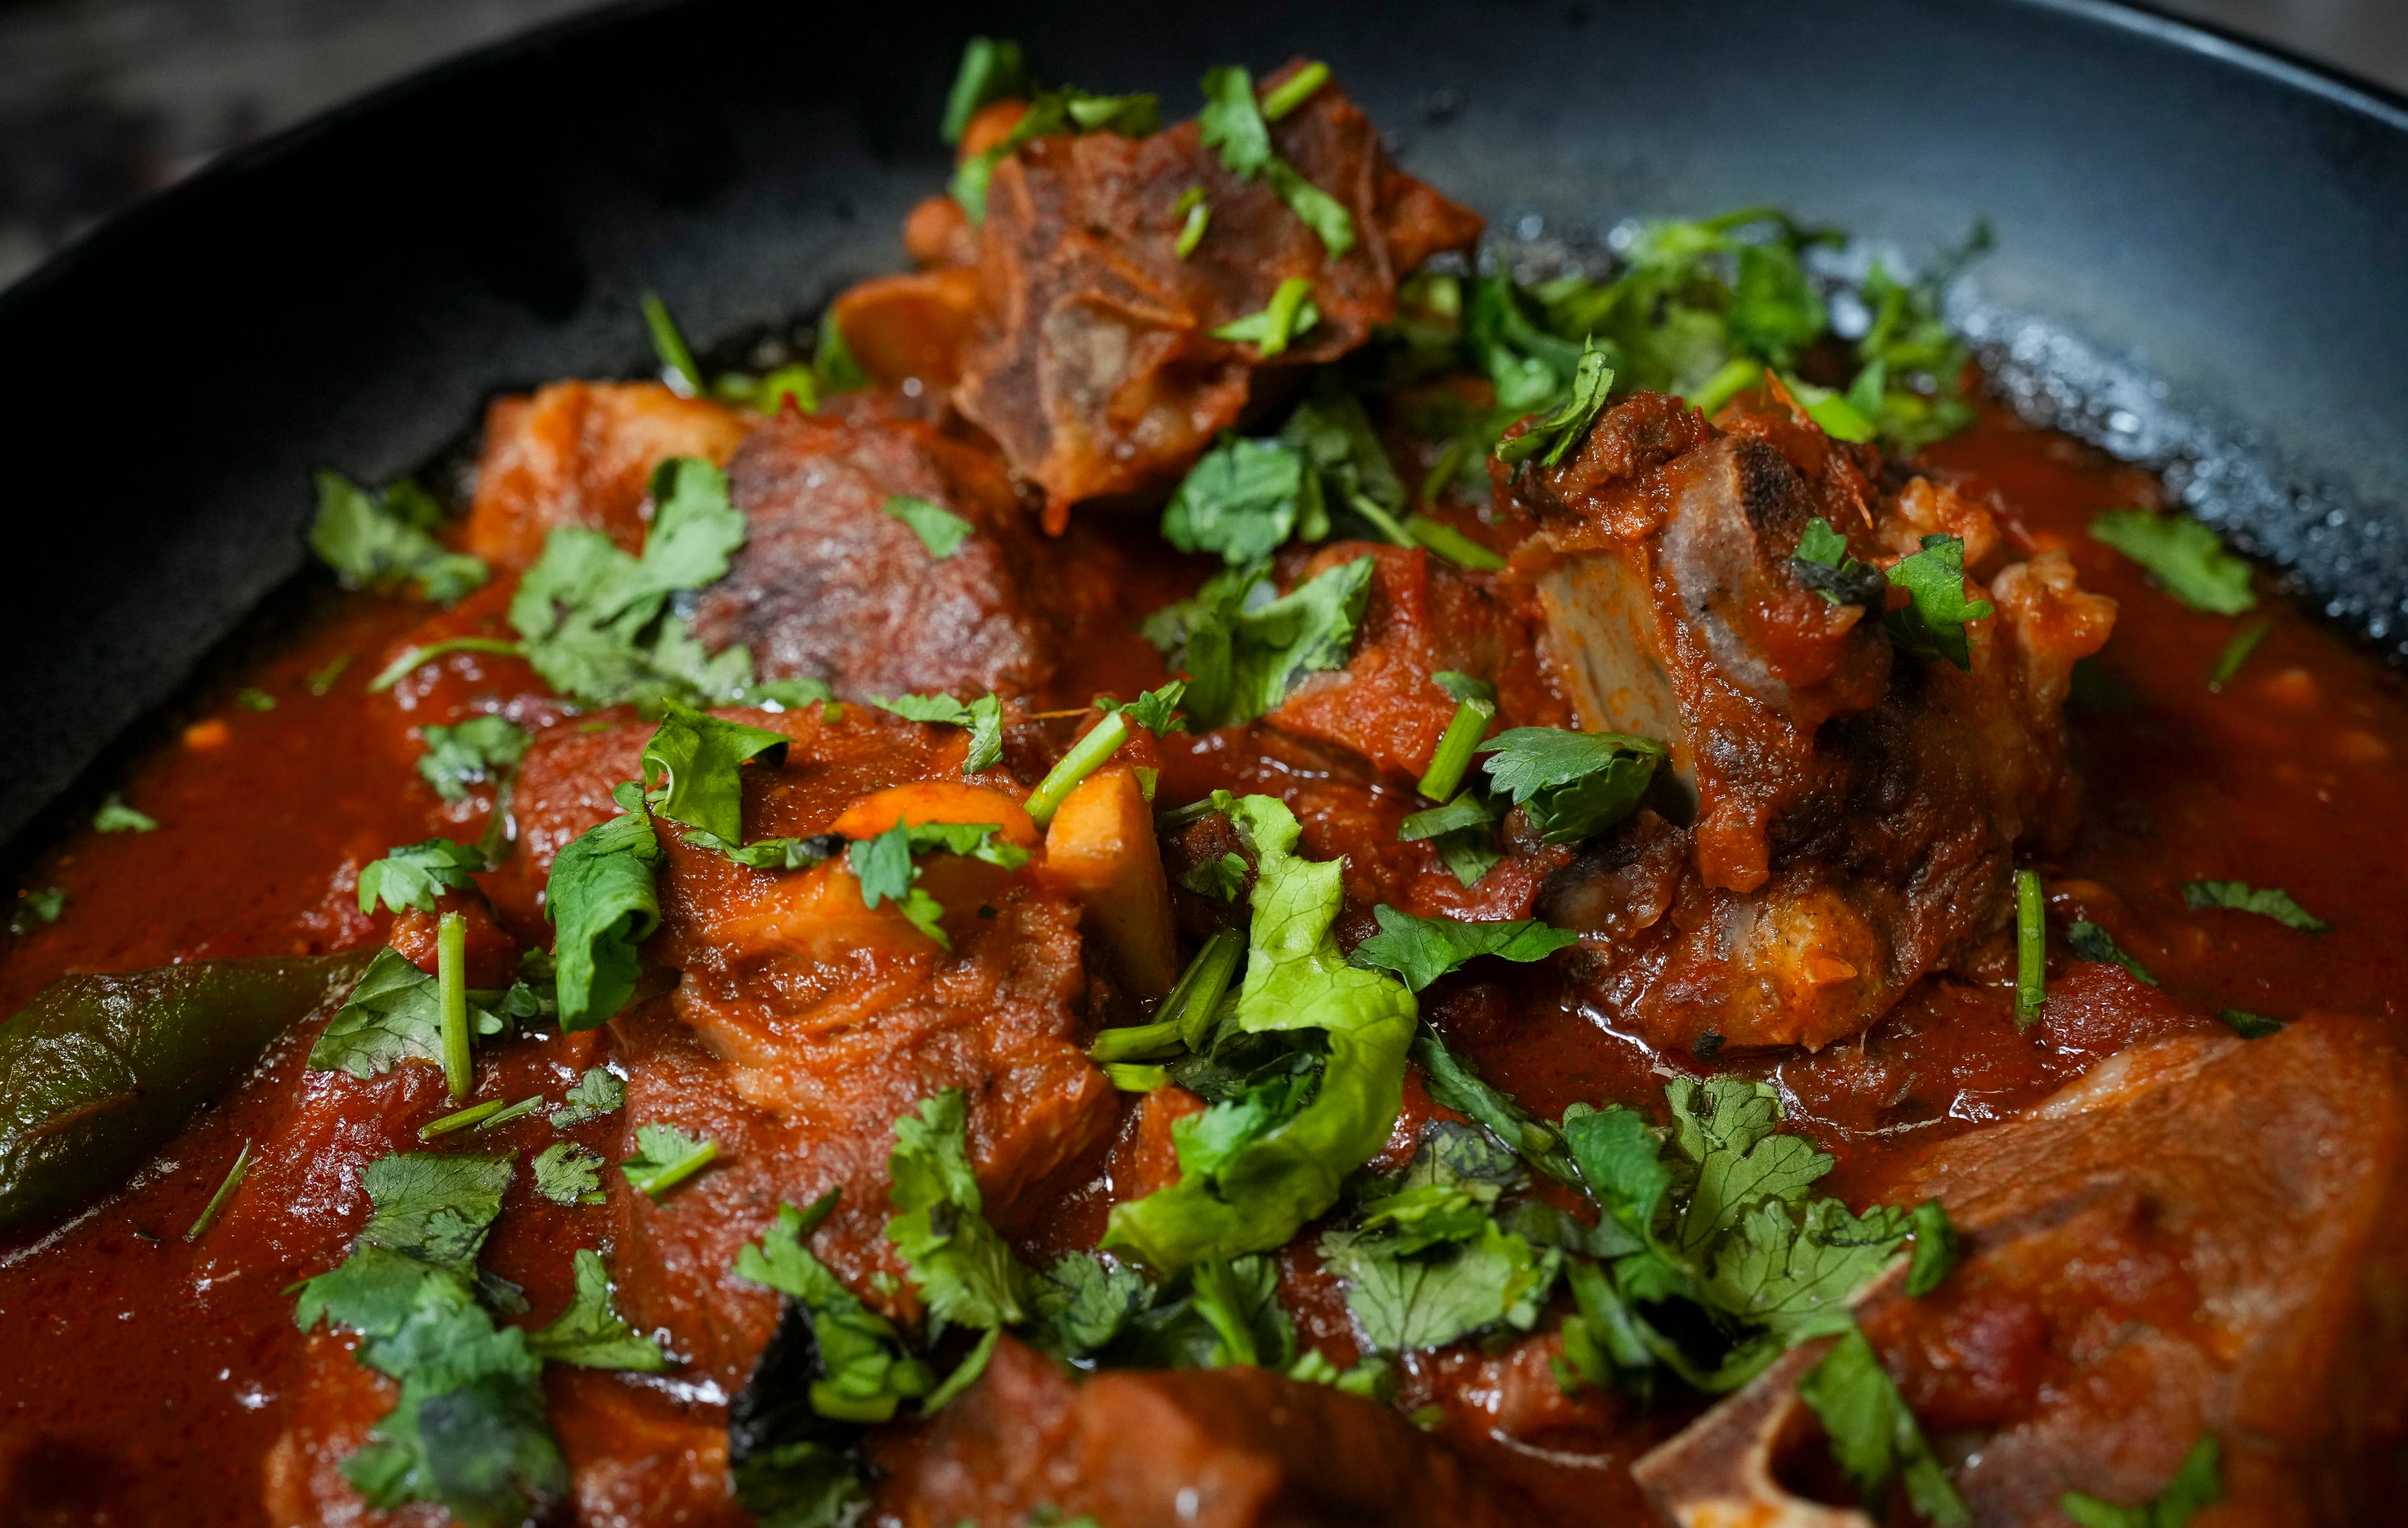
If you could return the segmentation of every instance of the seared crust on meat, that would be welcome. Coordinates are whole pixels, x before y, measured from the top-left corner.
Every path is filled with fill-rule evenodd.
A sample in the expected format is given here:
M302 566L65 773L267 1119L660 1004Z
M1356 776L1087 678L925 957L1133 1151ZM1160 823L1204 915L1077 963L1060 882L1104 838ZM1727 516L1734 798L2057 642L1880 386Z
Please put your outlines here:
M1264 180L1238 179L1190 121L1141 139L1104 133L1036 138L996 167L980 247L980 327L963 364L954 404L1000 444L1015 474L1044 491L1048 528L1059 529L1073 503L1165 493L1216 435L1287 378L1352 350L1394 314L1396 284L1434 252L1468 247L1481 233L1481 219L1392 166L1370 122L1333 84L1271 128L1276 151L1344 206L1354 221L1354 248L1336 260ZM1320 321L1273 361L1210 331L1263 310L1288 278L1310 278ZM1184 220L1176 206L1189 187L1201 187L1211 214L1208 235L1185 260L1174 249Z
M1710 1034L1736 1046L1820 1045L1861 1032L1921 977L1961 956L2004 921L2014 853L2063 844L2079 800L2059 712L2071 664L2106 641L2114 604L2079 590L2062 555L2000 565L1992 516L1945 483L1916 476L1886 490L1876 452L1838 443L1787 414L1727 410L1713 426L1673 398L1640 393L1604 416L1579 454L1556 470L1526 473L1510 486L1542 528L1513 564L1547 606L1552 647L1588 728L1632 731L1668 742L1695 813L1685 828L1647 813L1630 820L1570 874L1613 878L1663 858L1637 842L1684 838L1686 866L1670 891L1651 880L1642 920L1570 883L1555 888L1544 904L1591 919L1581 960L1585 984L1657 1044L1684 1049ZM1933 533L1963 536L1976 581L1989 561L1996 614L1966 623L1970 667L1899 654L1880 633L1880 611L1833 602L1800 581L1792 563L1802 531L1817 518L1842 533L1865 562L1892 564Z

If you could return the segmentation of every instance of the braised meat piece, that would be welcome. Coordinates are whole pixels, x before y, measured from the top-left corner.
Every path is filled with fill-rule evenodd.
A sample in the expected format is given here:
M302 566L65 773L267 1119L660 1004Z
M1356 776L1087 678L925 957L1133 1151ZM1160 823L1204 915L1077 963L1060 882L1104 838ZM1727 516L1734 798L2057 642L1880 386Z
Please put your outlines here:
M666 1326L695 1374L738 1389L771 1333L778 1297L729 1277L738 1251L787 1203L802 1207L835 1188L839 1204L815 1235L815 1250L867 1297L892 1310L910 1294L876 1293L870 1274L904 1275L884 1235L893 1121L939 1091L958 1087L969 1100L969 1151L998 1224L1011 1225L1054 1172L1105 1141L1117 1121L1113 1089L1078 1046L1087 1025L1075 1007L1086 985L1080 902L1047 881L1041 859L1016 870L939 852L921 856L919 886L941 904L948 949L913 925L891 900L870 908L843 854L795 870L751 869L661 823L660 934L644 948L652 975L613 1026L628 1073L624 1156L635 1156L637 1128L665 1121L720 1143L721 1162L662 1204L611 1188L624 1221L613 1266L627 1314L640 1327ZM1042 847L1008 775L963 778L964 731L906 722L867 707L846 706L833 721L816 706L789 713L729 713L793 738L783 759L744 767L744 837L873 837L898 821L993 823L1005 842L1036 854ZM538 871L566 839L612 813L609 786L633 776L649 724L634 722L598 735L561 726L537 739L523 769L519 809ZM1150 835L1129 850L1155 856Z
M1563 725L1570 716L1549 674L1528 659L1535 637L1533 624L1484 578L1435 559L1425 550L1344 541L1321 549L1298 570L1291 583L1299 583L1330 568L1369 555L1375 563L1352 653L1341 669L1310 674L1267 721L1283 732L1347 747L1383 771L1416 778L1427 765L1458 705L1431 676L1451 671L1497 686L1499 726Z
M934 692L1025 693L1041 689L1056 671L1066 635L1081 630L1081 593L1044 577L1060 549L1043 546L996 457L915 421L807 416L790 411L763 427L737 452L729 469L732 502L748 516L749 538L728 575L700 596L694 626L707 649L747 644L761 676L823 678L848 698ZM957 546L940 555L907 520L888 510L900 498L916 500L968 523ZM1036 597L1039 589L1055 594L1052 609Z
M1482 230L1479 217L1394 168L1366 116L1332 84L1269 128L1274 152L1344 207L1353 223L1353 247L1335 258L1264 179L1233 175L1193 121L1140 139L1107 133L1037 137L1000 162L991 179L980 248L980 324L962 365L954 404L999 443L1015 474L1043 489L1048 527L1059 529L1073 503L1166 492L1218 432L1237 422L1254 398L1363 344L1372 326L1393 317L1397 282L1435 252L1469 247ZM1253 343L1212 338L1211 331L1266 310L1283 280L1308 278L1318 321L1273 358ZM1175 246L1186 221L1181 198L1201 187L1211 221L1203 238L1184 259Z
M1715 428L1674 399L1641 393L1611 411L1560 469L1525 473L1512 489L1542 527L1513 564L1545 602L1551 643L1586 727L1634 732L1664 741L1696 807L1691 826L1633 818L1617 834L1684 837L1686 864L1678 890L1634 933L1586 921L1588 981L1657 1045L1686 1047L1710 1032L1735 1045L1820 1045L1861 1032L1920 977L1958 957L2005 921L2014 853L2064 848L2079 804L2059 713L2072 664L2106 641L2114 602L2083 593L2058 552L2002 564L1990 512L1944 483L1918 477L1888 486L1878 456L1782 417L1727 411ZM1957 536L1996 611L1963 622L1964 664L1899 647L1884 634L1885 597L1894 611L1906 598L1878 573L1941 535ZM1842 574L1858 585L1831 599L1800 570L1800 538L1817 519L1848 540ZM1599 869L1653 861L1648 853L1607 843ZM1563 910L1598 899L1568 886L1553 902Z
M724 464L750 428L749 417L710 400L681 398L657 383L593 383L570 381L547 386L531 396L499 398L490 407L466 535L466 550L500 566L523 567L540 556L551 529L571 525L602 531L629 552L641 549L644 506L653 468L671 457L695 456Z
M1353 1524L1473 1528L1519 1521L1519 1503L1475 1479L1455 1457L1380 1404L1256 1368L1111 1372L1076 1383L1033 1349L1006 1337L980 1380L941 1413L924 1441L886 1444L882 1460L893 1471L878 1505L909 1528L1018 1528L1050 1507L1064 1519L1082 1516L1121 1528L1333 1528Z
M1894 1275L1859 1299L1859 1321L1916 1414L1979 1525L2057 1524L2067 1491L2124 1504L2153 1499L2203 1434L2220 1440L2225 1501L2216 1521L2337 1524L2376 1521L2385 1511L2370 1494L2408 1433L2408 1378L2396 1363L2408 1283L2408 1072L2381 1022L2319 1016L2258 1042L2186 1034L2126 1050L2019 1119L1906 1157L1884 1195L1900 1205L1937 1195L1964 1236L1964 1260L1930 1296L1911 1300ZM1759 1467L1799 1441L1794 1385L1826 1348L1804 1346L1640 1466L1639 1475L1672 1521L1866 1522L1855 1513L1811 1517Z

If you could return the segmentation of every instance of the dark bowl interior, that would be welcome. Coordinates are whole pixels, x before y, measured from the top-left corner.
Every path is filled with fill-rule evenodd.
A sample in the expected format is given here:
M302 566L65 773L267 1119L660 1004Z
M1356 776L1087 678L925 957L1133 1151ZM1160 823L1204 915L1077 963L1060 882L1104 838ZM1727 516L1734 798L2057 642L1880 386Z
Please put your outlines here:
M1998 240L1965 289L2037 374L2067 356L2105 362L2113 377L2059 390L2077 421L2143 454L2228 450L2251 491L2200 499L2247 544L2295 567L2333 615L2388 643L2408 621L2408 110L2398 102L2175 22L2077 0L1865 0L1842 7L1762 0L1228 4L1143 11L1087 3L850 7L695 0L609 11L436 70L231 159L96 233L0 298L16 536L11 650L0 698L19 740L0 791L0 835L19 860L95 794L127 742L301 565L313 467L380 480L418 464L473 425L489 395L558 376L627 374L647 365L637 299L656 287L704 346L806 316L850 279L903 264L898 221L947 167L933 129L960 45L972 31L1024 37L1043 74L1102 90L1154 89L1181 115L1210 64L1326 56L1413 170L1510 226L1603 228L1633 213L1697 214L1764 201L1911 252L1942 248L1985 216ZM2114 410L2115 385L2180 428L2136 433Z

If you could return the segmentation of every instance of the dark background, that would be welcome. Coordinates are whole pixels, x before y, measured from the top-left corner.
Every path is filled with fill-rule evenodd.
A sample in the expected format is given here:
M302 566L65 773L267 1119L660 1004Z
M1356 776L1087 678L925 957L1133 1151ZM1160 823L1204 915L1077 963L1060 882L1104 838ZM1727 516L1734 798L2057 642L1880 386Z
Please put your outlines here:
M212 157L429 64L555 19L600 7L597 0L12 0L0 4L0 286L107 214L187 173ZM2408 92L2408 0L2161 0L2160 8L2208 21Z

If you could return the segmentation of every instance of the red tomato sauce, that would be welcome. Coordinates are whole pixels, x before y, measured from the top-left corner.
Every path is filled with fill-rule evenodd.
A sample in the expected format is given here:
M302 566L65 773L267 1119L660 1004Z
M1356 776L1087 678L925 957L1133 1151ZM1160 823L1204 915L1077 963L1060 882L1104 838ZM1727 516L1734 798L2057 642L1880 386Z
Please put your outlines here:
M2396 936L2408 913L2408 709L2400 675L2260 581L2261 607L2239 619L2190 611L2085 531L2099 511L2161 501L2154 478L1994 411L1927 457L1998 491L2010 539L2071 555L2086 587L2121 602L2114 637L2096 664L2111 702L2080 704L2073 722L2089 796L2079 846L2043 871L2055 920L2097 921L2162 983L2162 1002L2092 1001L2120 972L2058 961L2043 1021L2027 1035L2013 1026L2011 950L1973 962L1977 975L1928 978L1865 1036L1818 1052L1713 1060L1776 1081L1799 1127L1842 1158L1832 1190L1853 1199L1876 1192L1888 1150L2011 1115L2140 1034L2214 1025L2216 1010L2238 1007L2283 1021L2324 1009L2396 1019L2408 957ZM161 823L154 833L79 833L34 866L24 884L65 893L64 916L13 938L0 961L0 1011L13 1011L62 974L140 969L185 960L362 949L382 940L390 920L358 912L356 873L393 845L483 830L483 798L447 804L417 775L408 716L434 697L509 699L531 686L516 661L464 653L383 694L365 686L428 614L408 601L356 598L334 606L282 649L201 698L178 738L131 772L123 797ZM182 1238L241 1147L285 1122L302 1077L302 1048L289 1038L114 1195L64 1225L0 1251L0 1484L82 1519L102 1481L109 1521L260 1523L262 1459L294 1411L303 1348L289 1287L338 1259L357 1216L329 1210L306 1247L232 1212L194 1244ZM1433 992L1426 1011L1493 1082L1549 1117L1575 1100L1657 1108L1667 1070L1708 1071L1705 1059L1660 1055L1570 998L1542 967ZM538 1322L566 1298L559 1245L593 1245L606 1234L601 1210L547 1205L517 1182L485 1255L493 1270L524 1285ZM2210 878L2281 887L2334 928L2318 936L2238 912L2187 908L2182 884ZM509 1097L592 1060L599 1035L500 1049L483 1062ZM1061 705L1159 680L1159 659L1133 635L1125 648L1079 654ZM1165 799L1185 799L1268 767L1217 742L1166 759ZM1193 587L1202 565L1153 551L1122 596L1132 619ZM1038 1243L1090 1242L1111 1197L1100 1161L1095 1182L1068 1192ZM1582 1464L1513 1464L1537 1496L1576 1500L1599 1478L1596 1454ZM401 1136L448 1108L437 1087L396 1084L385 1096L387 1135ZM1628 1456L1667 1429L1590 1407L1581 1424ZM2229 683L2211 689L2208 675L2236 634L2262 620L2267 635ZM443 620L458 630L502 632L500 600L483 595ZM477 1145L532 1150L553 1137L531 1118ZM247 1192L299 1192L286 1163L257 1169ZM263 711L236 699L245 686L275 700ZM1455 1416L1446 1435L1468 1438L1478 1419Z

